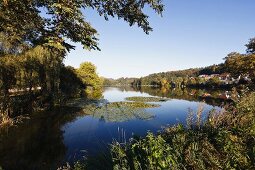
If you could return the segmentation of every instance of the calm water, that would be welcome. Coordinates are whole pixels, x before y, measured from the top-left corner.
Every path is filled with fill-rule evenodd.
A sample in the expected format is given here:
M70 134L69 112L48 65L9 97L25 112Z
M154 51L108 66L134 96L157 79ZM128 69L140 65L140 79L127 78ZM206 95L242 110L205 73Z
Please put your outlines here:
M138 117L136 116L123 114L116 118L108 114L104 116L95 114L89 105L84 105L83 109L66 107L62 108L57 108L50 112L33 114L30 119L25 121L17 127L2 131L0 134L0 165L5 169L54 169L65 162L72 162L85 156L91 155L95 155L102 151L105 151L109 144L114 139L121 142L126 141L134 134L144 136L148 131L156 133L165 126L180 123L185 123L187 114L189 108L196 111L201 101L197 96L204 91L185 90L171 91L147 88L138 90L127 88L105 88L103 95L105 100L109 102L114 102L125 101L125 97L138 96L158 96L171 98L171 100L164 102L153 102L161 107L144 109L143 116ZM204 104L204 113L214 108L219 109L216 105L221 105L214 101L206 101L211 104ZM149 115L144 117L144 115Z

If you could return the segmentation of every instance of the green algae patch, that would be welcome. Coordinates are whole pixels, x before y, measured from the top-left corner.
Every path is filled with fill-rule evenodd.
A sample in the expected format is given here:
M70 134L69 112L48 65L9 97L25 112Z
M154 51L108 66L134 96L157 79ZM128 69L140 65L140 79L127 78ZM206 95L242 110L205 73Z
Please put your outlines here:
M143 120L150 120L154 118L155 117L153 114L149 113L144 110L136 110L128 108L101 108L100 110L96 110L94 114L93 113L93 117L97 118L101 121L108 122L123 122L132 120L136 119Z
M133 97L129 97L125 98L127 101L131 101L142 102L164 102L169 100L171 100L167 98L155 97L142 97L137 96Z
M103 100L93 101L84 99L80 98L81 99L76 99L72 100L67 103L67 106L72 107L77 107L82 109L83 116L84 115L90 115L100 120L100 121L109 122L122 122L136 119L143 120L149 120L154 118L156 116L153 114L148 112L146 109L160 107L160 105L158 104L154 104L142 102L108 102L107 100L101 99Z
M124 107L128 107L136 109L152 108L159 107L161 106L157 104L152 104L141 102L111 102L113 103L109 103L108 106L109 107L117 108Z
M110 122L121 122L128 121L136 119L143 120L149 120L154 118L155 116L154 114L150 113L145 109L148 108L153 108L161 106L157 104L152 104L140 102L112 102L97 108L94 112L93 117L95 117L101 120L101 121Z

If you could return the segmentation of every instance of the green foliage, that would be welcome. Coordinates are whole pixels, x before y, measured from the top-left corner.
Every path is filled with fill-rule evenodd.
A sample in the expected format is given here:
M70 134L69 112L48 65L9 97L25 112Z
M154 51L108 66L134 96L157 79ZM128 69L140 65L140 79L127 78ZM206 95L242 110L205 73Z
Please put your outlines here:
M6 51L17 51L21 41L23 44L42 45L41 44L61 50L65 49L69 50L75 47L66 42L67 38L73 42L79 42L87 49L99 49L97 43L97 37L96 39L97 32L85 19L83 15L82 10L87 8L91 8L95 10L108 21L108 16L122 18L131 25L137 24L140 27L147 33L152 30L147 19L149 18L142 10L146 4L150 6L156 13L161 14L163 10L163 6L160 0L153 1L149 0L136 1L126 1L124 2L120 0L113 1L107 0L108 1L98 0L89 1L71 0L56 1L46 0L42 1L30 0L21 1L13 0L5 0L0 2L0 31L8 38L9 44L13 47L9 48L6 48ZM48 15L42 15L41 12L42 8Z
M126 78L122 77L117 79L113 79L105 78L104 81L104 85L107 86L128 86L132 85L135 86L138 84L134 84L136 83L134 82L139 83L139 79L137 78Z
M102 98L103 98L103 88L100 86L93 87L89 86L87 86L85 90L85 94L86 98L93 100L98 100Z
M246 113L250 113L255 112L255 93L252 93L252 94L244 96L241 101L237 104L237 109L238 107L239 112Z
M85 86L83 82L80 77L76 74L76 70L72 67L71 66L65 67L63 66L60 71L60 89L62 93L66 96L71 97L79 97L85 95L83 94L84 92Z
M168 88L169 87L169 83L166 78L164 78L160 80L160 85L161 87L165 87Z
M102 89L103 79L100 78L96 72L96 66L90 62L83 62L82 64L81 62L79 69L78 67L77 71L76 71L78 75L81 79L83 83L87 86L85 91L86 95L89 99L100 99L102 96Z
M15 57L12 55L6 55L0 58L1 62L0 67L0 76L2 84L0 91L4 90L3 91L5 96L9 95L10 92L16 94L20 93L25 94L29 94L31 95L38 90L42 92L42 96L49 96L51 101L55 100L55 96L59 89L59 81L60 69L62 66L62 59L57 56L58 51L54 50L41 46L37 46L34 48L30 49L23 53Z
M208 86L209 85L212 86L216 86L220 84L220 81L218 77L214 77L210 79L207 81Z
M123 122L135 119L145 120L149 120L155 117L154 116L154 115L146 111L145 108L157 107L156 105L152 105L141 103L133 103L129 104L121 102L117 102L119 103L111 103L105 106L95 109L93 116L101 120L101 121L110 122Z
M249 43L246 45L247 49L247 53L253 53L254 55L255 51L255 38L251 38L253 39L250 39Z
M217 65L213 65L203 68L198 68L166 72L150 74L150 75L136 79L138 78L121 78L116 80L108 79L105 84L124 85L130 85L130 83L133 87L142 86L151 86L168 87L179 87L183 88L187 86L198 87L209 87L213 86L222 87L231 87L232 82L224 81L222 83L215 77L206 79L198 77L200 75L225 74L230 73L233 78L238 78L241 74L242 78L247 77L254 82L255 80L255 65L254 42L254 37L247 45L247 54L231 53L225 58L225 62ZM241 81L237 83L243 83Z
M233 75L251 75L249 76L254 77L255 75L255 54L242 55L235 53L230 53L226 59L225 65Z
M16 95L21 92L29 96L31 104L39 99L42 104L50 107L60 103L62 95L69 96L73 96L79 92L81 86L79 80L75 75L72 69L63 67L63 60L67 53L75 47L68 42L81 43L86 50L100 50L98 46L97 32L89 23L85 18L82 11L88 8L94 9L107 20L109 16L122 19L132 25L136 24L143 29L145 33L149 33L152 29L149 24L147 15L143 12L143 8L147 5L160 15L164 9L161 0L143 0L125 1L117 0L113 1L109 0L94 0L90 1L72 0L65 0L59 1L45 0L41 1L33 0L25 0L21 1L15 0L2 0L0 3L0 94L6 96L10 96L10 91ZM83 80L83 84L92 86L94 90L87 88L87 97L96 98L101 98L101 89L95 87L101 84L101 80L93 71L93 65L91 70L87 70L88 72L80 70ZM39 89L40 92L35 95L35 89ZM71 76L70 78L64 77L64 74ZM69 81L75 81L72 85Z
M165 98L153 97L126 97L128 98L124 98L129 101L146 102L161 102L169 100L170 99Z
M83 62L85 63L81 63L79 68L77 69L77 73L81 78L85 85L86 84L88 86L97 87L95 86L100 86L102 85L102 81L96 72L96 66L90 62Z
M121 122L128 121L134 119L148 120L154 118L154 114L149 113L144 109L159 107L159 105L140 102L121 102L103 103L106 101L102 101L98 105L98 101L95 103L92 101L82 98L80 99L75 99L68 102L67 101L67 106L76 107L82 108L85 114L92 115L102 121L109 122Z
M112 154L113 164L114 164L113 169L169 169L175 169L179 167L178 162L176 162L177 158L176 157L175 152L166 142L160 135L156 136L155 137L152 133L148 133L148 134L145 138L141 139L133 139L129 145L126 145L122 146L121 144L117 142L113 144L111 150Z
M116 107L121 108L119 107L125 106L135 108L151 108L158 107L161 105L147 103L139 102L113 102L111 103L107 106L112 107Z
M199 110L195 120L193 115L189 126L186 128L181 125L170 127L159 135L155 136L150 133L143 139L134 139L128 144L124 144L114 143L112 147L112 157L115 169L254 169L255 141L255 124L254 105L255 93L253 93L243 98L237 106L237 108L227 109L230 111L220 112L212 111L205 122L201 122L201 115Z
M221 74L225 72L226 71L224 65L225 64L221 64L215 65L216 64L203 68L199 71L199 75L206 74L206 75L217 74Z
M160 82L158 83L162 86L164 84L160 83L162 80L167 81L168 85L169 83L172 84L172 83L176 84L176 86L180 87L182 82L183 82L183 78L187 77L188 76L198 76L198 73L200 69L196 69L190 69L177 71L173 71L160 73L152 74L145 77L142 77L140 80L140 84L143 85L152 85L152 82Z
M230 53L225 59L225 63L224 63L226 70L234 76L237 77L240 75L243 76L249 76L253 81L254 83L255 77L255 56L254 51L255 53L255 48L254 42L255 42L254 38L250 40L250 42L246 45L247 49L247 54L241 54L234 52Z

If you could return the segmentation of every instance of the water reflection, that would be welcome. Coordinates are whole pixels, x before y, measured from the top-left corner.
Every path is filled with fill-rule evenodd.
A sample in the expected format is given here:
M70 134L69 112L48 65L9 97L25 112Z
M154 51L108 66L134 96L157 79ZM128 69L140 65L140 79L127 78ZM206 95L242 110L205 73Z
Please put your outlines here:
M62 126L68 122L73 121L77 116L81 114L77 108L57 108L51 112L41 113L37 113L32 116L30 120L26 120L23 124L19 125L19 127L13 127L9 129L2 129L0 136L0 165L5 169L55 169L62 163L65 158L67 147L63 142L63 132L61 129Z
M196 110L200 101L204 100L201 96L206 90L192 89L157 89L149 87L134 88L128 87L123 87L119 88L105 88L103 95L106 102L116 102L125 101L125 97L142 96L146 97L155 96L171 98L171 100L163 102L149 102L153 104L160 104L160 107L145 108L141 109L126 107L121 106L112 110L96 103L89 104L80 100L79 107L67 107L57 108L51 112L35 113L31 115L31 119L24 122L17 127L13 127L7 130L0 131L0 165L5 169L55 169L67 161L72 162L80 158L85 155L95 155L99 152L107 149L108 145L113 139L120 140L128 140L134 134L144 136L148 130L155 133L164 126L180 123L185 123L188 108ZM210 100L206 100L208 105L205 104L205 113L215 106L220 106L223 101Z
M217 89L218 90L209 89L211 90L205 89L185 88L159 88L150 86L146 86L132 87L126 86L120 88L124 91L138 91L142 93L146 93L152 96L166 97L167 98L184 100L191 101L201 102L205 102L210 105L215 106L223 106L230 103L231 101L232 100L227 100L221 95L226 93L226 91ZM205 94L210 94L210 97L201 97Z

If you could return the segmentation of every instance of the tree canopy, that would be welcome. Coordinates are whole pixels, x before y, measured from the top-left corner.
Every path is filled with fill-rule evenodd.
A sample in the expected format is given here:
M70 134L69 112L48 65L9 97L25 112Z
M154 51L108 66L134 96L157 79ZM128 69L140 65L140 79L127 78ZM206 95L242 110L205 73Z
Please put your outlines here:
M57 48L58 49L64 49L69 50L75 48L66 41L69 40L81 43L85 49L94 49L99 50L98 43L97 32L85 18L83 14L83 10L89 8L96 10L100 16L102 16L107 20L111 17L118 17L118 19L122 19L130 24L130 26L137 24L140 27L148 34L152 29L149 24L147 15L143 12L143 7L148 6L153 9L156 13L161 14L163 10L163 5L161 0L113 0L60 0L25 0L21 1L17 0L4 0L0 2L0 37L7 37L9 43L3 43L1 38L0 50L7 52L21 52L22 47L27 46L44 45Z
M102 85L102 82L100 78L96 72L96 66L90 62L85 62L81 63L79 68L77 70L78 75L80 76L82 81L88 86L90 86L95 87L99 85L99 86Z
M254 55L255 51L255 37L251 39L250 40L248 44L246 44L248 54L249 53L253 53Z
M100 50L98 44L98 33L96 29L92 27L84 14L84 10L91 9L95 11L107 20L111 17L116 17L125 21L131 26L136 25L141 28L147 34L152 30L148 20L149 16L144 13L143 9L147 7L153 10L158 14L162 14L163 6L161 0L75 0L2 0L0 3L0 93L4 92L4 96L8 96L10 90L17 90L29 93L32 99L32 89L40 88L40 94L44 96L45 100L50 101L54 101L63 92L75 92L74 87L81 87L79 77L74 77L77 72L70 68L64 68L63 60L67 53L76 47L71 43L81 43L86 50ZM89 85L98 81L97 76L95 80L89 80L83 83ZM67 88L70 84L72 80L77 80L75 85L71 88ZM66 78L60 74L72 75L72 78ZM30 88L29 92L25 89ZM33 98L38 98L36 95Z

